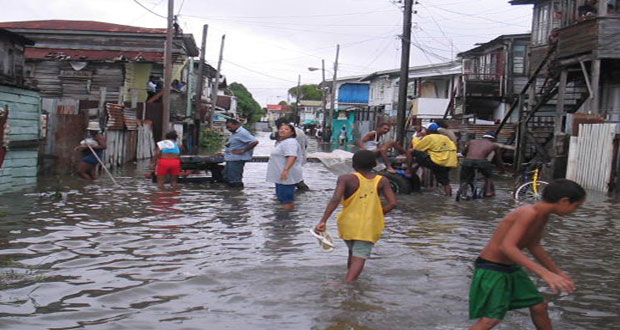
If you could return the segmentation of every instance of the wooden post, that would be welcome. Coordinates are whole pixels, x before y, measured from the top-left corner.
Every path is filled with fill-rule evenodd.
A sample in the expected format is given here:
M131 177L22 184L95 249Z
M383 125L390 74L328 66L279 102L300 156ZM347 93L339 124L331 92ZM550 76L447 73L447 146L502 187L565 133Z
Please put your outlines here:
M401 37L401 57L400 76L398 100L397 125L397 143L402 146L404 145L405 134L406 106L407 97L408 77L409 62L411 41L411 21L413 0L405 0L405 4L403 16L403 34Z
M223 53L225 40L225 35L222 35L221 45L220 50L216 75L215 83L213 84L213 88L211 98L212 98L211 103L211 111L209 112L208 121L207 127L212 128L213 126L213 118L216 107L218 88L219 90L219 85L221 65L223 57Z
M191 77L193 76L193 67L194 63L193 58L190 57L187 61L186 82L185 88L186 94L185 96L186 100L186 115L187 117L191 117L192 113L191 90L193 88L194 84L192 81Z
M161 136L163 137L169 129L170 123L169 124L170 116L170 92L172 77L172 62L173 32L174 0L168 0L168 21L165 45L164 50L164 76L163 99L162 124L162 132Z
M330 107L328 121L328 126L330 129L332 136L333 134L333 116L335 108L336 88L337 73L338 67L339 48L339 44L337 44L336 55L334 66L333 78L331 86L331 92ZM329 136L331 142L331 135L330 137Z
M554 135L557 135L563 132L563 126L562 124L565 113L565 102L566 88L568 72L565 68L561 72L560 77L558 94L556 108L556 113L554 127Z
M106 87L100 87L100 91L98 109L98 119L100 119L104 116L105 110L105 103L106 99L107 89Z
M600 98L600 79L601 59L596 59L592 61L591 68L591 79L592 97L590 105L590 111L595 114L598 114L600 110L599 108Z
M196 82L195 98L194 103L195 112L199 113L202 106L202 92L204 87L203 85L204 81L203 77L204 73L204 65L206 49L206 42L208 30L208 26L206 23L203 27L202 43L201 45L200 60L197 74L198 78Z
M523 108L523 98L525 97L521 93L518 98L518 104L519 124L517 130L517 147L515 151L515 154L513 167L517 172L521 170L524 156L524 149L526 144L525 141L525 133L526 127L525 120L525 116Z
M321 82L322 100L323 115L322 124L322 134L326 133L325 132L326 126L327 113L326 108L326 91L324 87L325 83L325 62L323 58L322 61L322 84Z
M137 108L138 98L138 89L132 88L131 91L131 108Z
M300 87L301 75L299 74L298 76L297 91L295 109L295 115L294 122L296 122L299 126L299 107L300 91Z

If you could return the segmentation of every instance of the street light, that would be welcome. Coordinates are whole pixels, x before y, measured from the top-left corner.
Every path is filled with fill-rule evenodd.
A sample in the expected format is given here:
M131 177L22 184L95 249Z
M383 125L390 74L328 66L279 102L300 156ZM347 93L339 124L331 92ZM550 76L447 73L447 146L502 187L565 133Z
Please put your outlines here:
M323 139L325 142L326 126L326 121L328 113L326 110L326 90L324 90L321 86L322 92L322 99L323 117L322 122L321 129L323 133ZM324 85L325 81L325 70L324 59L322 59L322 67L321 69L314 67L308 67L309 72L310 71L314 71L321 70L322 72L322 80L320 85Z
M323 133L325 137L327 131L327 127L332 128L333 113L335 106L335 99L336 85L338 65L339 49L339 43L336 50L336 54L333 71L333 78L331 86L330 99L330 106L329 115L324 114L323 125ZM322 84L326 83L325 82L325 67L324 60L322 60ZM325 109L326 104L325 95L324 93L323 102L323 109ZM314 67L309 67L308 70L311 71L315 71L319 69ZM329 122L326 120L329 116ZM327 138L331 139L331 135Z

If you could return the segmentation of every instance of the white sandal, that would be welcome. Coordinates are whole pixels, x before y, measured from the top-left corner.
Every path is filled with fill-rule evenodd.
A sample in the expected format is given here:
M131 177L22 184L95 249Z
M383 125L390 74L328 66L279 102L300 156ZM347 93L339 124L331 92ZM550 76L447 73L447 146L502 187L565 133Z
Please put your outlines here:
M310 228L310 232L314 238L315 237L318 240L319 244L323 249L323 250L327 252L331 252L334 248L335 247L334 245L332 236L326 231L320 232L317 233L314 229L315 228Z

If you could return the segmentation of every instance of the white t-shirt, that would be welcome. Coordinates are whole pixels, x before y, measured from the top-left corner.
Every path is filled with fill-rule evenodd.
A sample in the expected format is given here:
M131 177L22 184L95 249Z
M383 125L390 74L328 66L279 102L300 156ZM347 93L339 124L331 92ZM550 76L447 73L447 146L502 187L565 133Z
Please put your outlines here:
M267 170L266 181L274 183L291 185L303 181L303 176L301 164L302 156L301 148L295 138L290 138L277 142L274 149L270 155ZM287 156L293 156L298 157L289 172L289 176L287 180L281 180L280 178L287 162Z

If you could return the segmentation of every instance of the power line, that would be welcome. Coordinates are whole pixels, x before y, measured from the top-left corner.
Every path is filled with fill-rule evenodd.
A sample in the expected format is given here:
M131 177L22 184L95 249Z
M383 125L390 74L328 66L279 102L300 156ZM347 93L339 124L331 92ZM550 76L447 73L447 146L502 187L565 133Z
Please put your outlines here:
M179 15L183 7L185 0L182 0L179 8L177 13L177 17Z
M278 80L290 82L295 83L297 83L297 81L294 81L278 77L274 76L264 73L254 70L238 64L232 62L224 59L224 61L228 63L246 70L263 76Z
M134 2L144 9L153 14L161 18L167 19L167 17L165 16L163 16L153 11L139 2L138 0L133 0Z
M266 19L281 18L305 18L328 17L334 17L353 16L366 14L379 13L383 12L392 11L391 8L387 10L376 10L361 12L342 14L308 15L290 16L292 15L282 16L209 16L197 17L200 18L211 19L226 18L230 18L234 19L239 18ZM384 8L383 6L380 8Z

